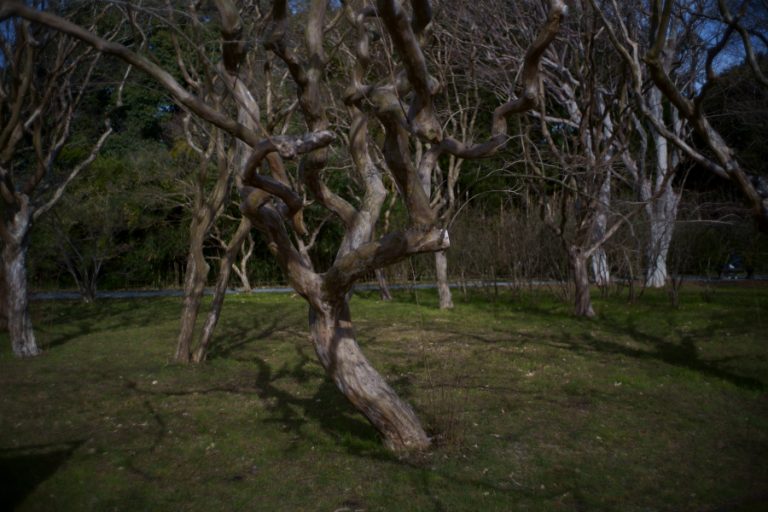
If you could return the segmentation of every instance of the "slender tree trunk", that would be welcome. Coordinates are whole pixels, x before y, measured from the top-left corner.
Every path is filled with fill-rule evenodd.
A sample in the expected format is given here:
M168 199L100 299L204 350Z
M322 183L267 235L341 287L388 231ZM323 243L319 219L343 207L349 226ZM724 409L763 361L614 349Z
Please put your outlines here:
M602 248L598 248L593 254L590 259L590 265L595 284L600 287L604 287L610 285L610 270L608 264L607 256L605 250Z
M5 331L8 329L7 316L7 311L8 307L7 302L7 296L5 278L4 265L0 265L0 331Z
M28 236L32 221L29 209L26 202L4 227L4 232L2 252L2 261L5 284L2 288L5 293L4 301L7 308L6 312L9 335L14 353L17 357L29 357L37 355L41 352L37 346L29 310L26 260L28 244Z
M656 162L655 175L652 183L650 178L646 178L640 185L641 199L647 202L645 209L649 219L650 230L645 255L645 283L647 287L659 288L665 286L668 279L667 264L667 258L676 219L680 196L674 190L670 179L666 179L672 173L679 160L679 153L669 146L668 140L656 132L653 137L655 150ZM658 119L664 119L664 113L661 90L653 89L652 93L654 116ZM678 119L674 124L679 124L679 118L673 114L673 119ZM658 197L652 197L660 191ZM676 131L681 131L678 126Z
M75 282L82 299L86 303L91 303L95 300L96 290L96 276L89 275L89 272L84 263L81 266L83 271L78 271L76 262L72 262L67 258L66 266L69 273Z
M386 301L392 301L392 296L390 291L388 285L386 278L382 269L376 269L375 274L378 282L381 300Z
M202 236L198 236L193 229L190 244L190 252L187 259L187 265L185 273L184 295L179 334L176 351L174 358L177 362L187 363L191 361L192 355L191 351L195 327L203 294L209 267L204 258L202 245L203 243Z
M231 272L232 265L231 259L228 265L222 260L220 271L215 288L211 306L201 333L200 342L194 353L193 360L196 364L204 361L207 357L213 333L218 322L226 294L227 286Z
M650 230L646 250L646 287L659 288L664 287L668 279L667 258L673 234L680 199L680 195L675 192L670 185L665 190L663 194L650 204L646 208L649 218Z
M595 316L591 301L589 277L587 263L587 258L580 247L576 246L572 246L568 248L569 261L575 288L575 316L591 318Z
M232 269L236 274L240 280L244 292L249 293L252 291L252 285L250 282L248 274L248 262L253 252L253 240L250 235L246 237L247 242L247 248L244 240L243 244L242 255L238 264L233 261L232 265Z
M439 251L435 253L435 265L440 309L452 309L454 305L452 300L452 296L448 281L447 256L445 251Z
M242 245L249 234L251 227L251 222L243 217L238 228L228 246L220 262L219 274L215 288L211 306L202 330L199 344L194 353L193 359L195 363L203 362L207 356L214 331L220 317L221 312L226 295L226 290L234 263Z
M252 292L253 289L246 271L236 271L237 276L240 280L243 292L248 293ZM233 268L234 271L234 265Z
M596 217L593 225L592 242L598 241L605 235L608 224L608 210L611 199L611 172L607 172L599 191ZM594 278L595 284L600 287L604 287L610 285L610 270L606 253L602 247L599 247L592 255L590 259L591 267Z
M347 301L342 298L338 304L323 303L319 306L310 306L309 319L309 326L316 352L323 367L339 389L356 408L361 411L381 434L387 447L395 451L404 451L425 449L429 447L430 441L412 408L397 395L372 366L363 354L356 342Z

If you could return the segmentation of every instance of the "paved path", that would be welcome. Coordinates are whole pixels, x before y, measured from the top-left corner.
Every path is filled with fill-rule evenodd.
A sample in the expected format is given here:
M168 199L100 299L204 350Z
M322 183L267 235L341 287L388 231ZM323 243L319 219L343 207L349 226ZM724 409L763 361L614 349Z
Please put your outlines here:
M111 291L99 291L95 294L97 299L117 299L163 297L182 297L183 291L179 289L165 289L163 290L133 290ZM34 292L29 295L32 300L77 300L81 299L80 293L73 291L49 291L45 292ZM528 282L499 281L494 284L498 287L507 288L519 286L553 286L563 284L562 282L551 280L536 280ZM433 289L437 287L434 283L417 283L413 284L392 284L388 287L393 290L412 289ZM255 288L251 290L250 294L273 293L290 293L294 291L291 287L282 286ZM747 281L743 279L732 280L728 279L712 279L701 276L687 276L683 278L687 282L704 282L709 281L716 282ZM465 283L466 287L472 288L489 287L495 285L489 281L474 281ZM379 289L377 284L363 283L355 286L355 290L363 290L370 291ZM763 282L768 281L768 276L759 275L752 278L748 282ZM229 288L226 293L232 295L245 294L244 290ZM213 288L207 288L204 293L212 296ZM451 283L450 287L455 289L461 286L457 283Z

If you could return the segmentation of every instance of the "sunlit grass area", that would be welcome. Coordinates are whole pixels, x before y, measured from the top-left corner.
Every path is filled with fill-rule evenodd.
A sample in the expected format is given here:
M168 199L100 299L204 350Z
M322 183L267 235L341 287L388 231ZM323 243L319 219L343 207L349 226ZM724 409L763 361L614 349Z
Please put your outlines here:
M326 379L308 339L305 302L289 294L229 297L208 364L188 367L171 364L181 299L105 300L90 305L73 302L36 302L33 306L38 338L47 352L36 360L15 360L6 337L0 338L0 483L3 501L21 510L115 510L424 511L461 510L602 511L759 511L768 503L768 288L684 286L675 309L664 292L647 292L632 305L622 293L596 300L597 320L573 319L569 306L544 290L457 293L455 310L439 312L434 291L401 291L391 303L381 302L375 292L358 294L351 303L358 337L370 359L402 396L410 400L436 440L434 451L401 459L383 449L375 432Z

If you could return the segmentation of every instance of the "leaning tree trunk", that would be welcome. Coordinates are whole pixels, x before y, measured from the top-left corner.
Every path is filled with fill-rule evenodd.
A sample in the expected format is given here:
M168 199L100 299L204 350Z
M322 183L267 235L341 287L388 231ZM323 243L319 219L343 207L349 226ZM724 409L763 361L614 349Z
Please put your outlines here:
M232 239L226 248L225 252L220 261L219 274L214 291L211 307L204 324L198 346L194 352L193 360L196 364L204 361L208 354L214 330L218 322L226 295L226 291L230 276L237 256L244 242L249 236L252 225L248 219L243 217Z
M184 295L179 334L176 351L174 358L177 362L186 363L190 362L192 358L192 345L194 334L194 330L200 307L209 267L204 258L202 244L202 237L196 237L193 230L193 239L190 243L190 253L187 260L184 289Z
M662 194L648 205L646 209L649 217L649 236L646 249L646 287L659 288L664 287L668 279L667 258L673 234L680 199L680 195L674 191L669 184Z
M581 248L577 246L572 246L568 248L569 261L575 288L575 316L591 318L595 316L591 301L589 277L587 263L587 257L583 252Z
M37 346L29 310L26 259L28 243L28 235L31 224L31 219L27 208L22 208L13 218L13 223L6 224L4 231L7 235L3 237L2 261L5 284L2 288L5 294L4 300L6 307L8 330L14 354L19 357L29 357L37 355L41 352Z
M395 451L407 451L425 449L429 447L430 441L412 408L396 394L364 356L356 342L347 300L343 298L336 304L324 302L310 307L309 318L310 331L316 352L323 367L339 389L355 407L365 415L382 436L387 447Z
M228 264L222 261L220 271L214 291L211 307L209 311L201 333L200 342L194 353L193 358L194 363L201 363L207 358L213 333L220 317L221 312L226 294L226 290L230 275L232 266L231 259Z
M448 281L447 256L445 251L439 251L435 253L435 262L436 276L439 299L439 305L440 309L450 309L454 307L452 296Z

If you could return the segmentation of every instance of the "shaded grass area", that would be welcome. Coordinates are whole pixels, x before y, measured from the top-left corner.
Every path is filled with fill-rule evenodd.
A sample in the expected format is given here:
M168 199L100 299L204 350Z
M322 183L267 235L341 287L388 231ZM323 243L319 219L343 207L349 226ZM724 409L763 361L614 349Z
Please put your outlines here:
M663 293L647 293L637 305L618 297L596 300L598 319L586 322L570 317L570 307L542 292L469 295L452 311L438 311L433 291L401 292L391 304L378 301L375 293L359 293L352 302L358 337L371 361L416 408L437 441L434 451L400 460L383 449L375 431L354 411L324 376L308 341L304 301L291 295L228 297L211 361L201 367L170 365L180 308L179 299L113 300L90 305L66 302L34 303L37 334L47 353L31 361L14 360L6 336L0 339L0 495L6 510L281 510L300 511L372 510L764 511L768 502L768 335L768 290L728 286L716 289L684 288L679 309L671 308Z

